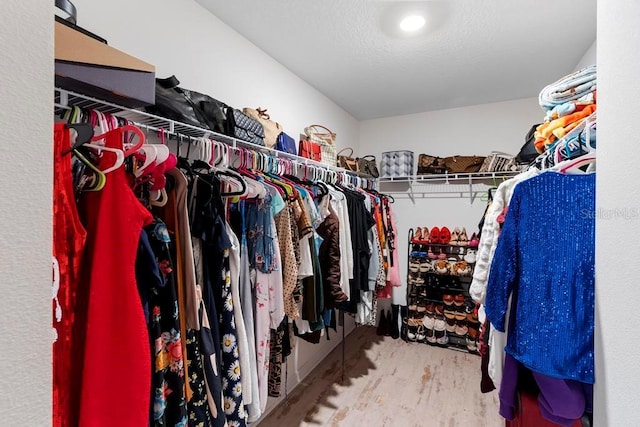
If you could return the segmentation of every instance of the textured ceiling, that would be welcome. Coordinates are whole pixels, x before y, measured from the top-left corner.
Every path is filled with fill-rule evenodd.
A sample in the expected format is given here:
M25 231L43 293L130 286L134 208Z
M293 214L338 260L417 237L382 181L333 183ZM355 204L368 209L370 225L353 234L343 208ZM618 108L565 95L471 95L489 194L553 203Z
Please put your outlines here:
M596 37L596 0L447 0L437 1L313 0L197 0L219 18L358 119L368 119L537 96L541 88L572 70ZM413 11L424 12L428 24L418 35L408 37L398 33L399 18Z

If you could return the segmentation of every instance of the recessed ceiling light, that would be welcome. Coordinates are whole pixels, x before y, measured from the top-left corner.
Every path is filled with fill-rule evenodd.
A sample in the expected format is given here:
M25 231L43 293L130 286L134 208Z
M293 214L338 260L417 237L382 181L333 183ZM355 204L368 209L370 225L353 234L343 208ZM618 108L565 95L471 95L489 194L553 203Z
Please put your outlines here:
M426 22L424 17L419 15L411 15L404 18L400 23L400 27L402 31L409 32L414 32L418 30L424 26Z

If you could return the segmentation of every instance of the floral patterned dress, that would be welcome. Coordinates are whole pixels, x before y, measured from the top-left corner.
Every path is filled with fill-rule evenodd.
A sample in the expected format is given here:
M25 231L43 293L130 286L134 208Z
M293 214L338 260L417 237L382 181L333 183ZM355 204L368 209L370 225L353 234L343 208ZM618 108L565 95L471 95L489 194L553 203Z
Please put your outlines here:
M161 220L156 218L152 223L145 228L149 242L155 256L162 279L159 285L151 289L149 302L150 314L149 329L153 354L153 370L152 383L153 389L152 404L152 426L187 427L187 407L184 394L184 361L182 351L182 345L178 315L178 305L173 258L173 244L166 226Z
M237 336L235 323L231 290L231 281L229 263L229 248L226 248L223 253L223 269L221 273L224 279L222 293L223 308L219 314L220 320L220 330L222 341L222 389L224 398L223 407L229 427L242 427L246 426L247 414L244 407L240 365L239 358L239 351L237 343Z
M182 338L180 334L180 324L178 320L178 299L176 290L174 266L172 260L173 243L166 226L160 219L156 218L152 223L145 228L163 280L160 285L152 288L150 293L149 306L150 311L149 328L153 352L153 375L152 380L153 394L151 403L152 407L152 425L158 426L187 427L187 406L184 395L184 360L182 352Z

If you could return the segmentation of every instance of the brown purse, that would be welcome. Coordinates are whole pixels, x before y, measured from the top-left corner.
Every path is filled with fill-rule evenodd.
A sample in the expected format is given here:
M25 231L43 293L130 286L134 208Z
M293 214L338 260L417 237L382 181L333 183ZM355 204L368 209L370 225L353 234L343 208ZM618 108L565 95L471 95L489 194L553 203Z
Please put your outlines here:
M445 167L444 163L444 159L435 156L431 156L426 154L420 154L418 158L417 171L417 175L432 174L443 174L447 173L446 165Z
M447 169L448 173L473 173L479 171L485 159L484 157L478 156L450 156L443 159L444 164Z
M340 150L337 154L337 165L342 168L355 172L359 172L359 165L357 159L353 157L353 149L349 147ZM341 154L346 151L350 151L348 155Z

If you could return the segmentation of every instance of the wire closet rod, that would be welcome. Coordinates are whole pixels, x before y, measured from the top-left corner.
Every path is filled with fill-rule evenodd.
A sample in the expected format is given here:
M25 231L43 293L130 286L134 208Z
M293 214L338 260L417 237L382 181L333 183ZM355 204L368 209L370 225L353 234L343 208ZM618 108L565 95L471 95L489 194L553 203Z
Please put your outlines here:
M163 131L170 135L185 137L194 141L200 138L211 138L235 148L240 146L278 158L284 158L303 165L328 170L363 180L366 184L370 183L373 188L377 188L377 180L349 170L325 164L320 162L245 141L212 131L158 116L139 110L133 109L57 87L54 92L54 103L57 115L62 110L68 110L75 106L85 109L91 109L116 115L131 121L135 125L151 131Z

